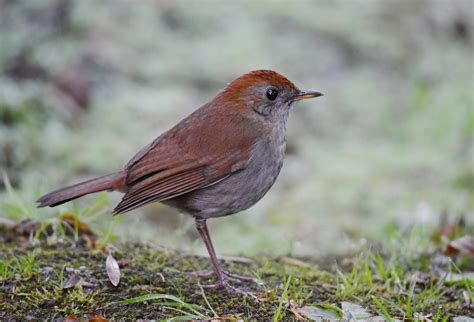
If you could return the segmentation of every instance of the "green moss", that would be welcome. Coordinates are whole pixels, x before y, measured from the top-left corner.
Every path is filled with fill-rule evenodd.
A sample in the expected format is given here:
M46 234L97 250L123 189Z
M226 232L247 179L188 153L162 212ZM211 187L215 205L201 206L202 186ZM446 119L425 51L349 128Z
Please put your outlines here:
M49 238L38 240L4 233L0 249L1 258L0 265L0 314L2 319L59 318L78 313L93 312L108 318L122 318L126 319L183 317L198 319L216 317L238 317L252 319L297 319L290 307L313 305L340 307L343 301L357 302L374 315L387 314L398 318L418 312L435 315L440 307L441 316L472 315L472 309L461 307L456 295L465 290L462 284L448 287L438 283L416 284L411 294L403 292L409 287L408 278L414 273L409 267L391 266L388 261L369 252L356 257L348 256L337 260L345 264L338 268L334 264L334 258L323 259L318 261L285 257L273 258L262 256L243 261L226 261L222 264L227 270L244 275L259 276L263 285L241 283L240 288L257 293L256 296L240 296L228 294L221 290L208 290L203 294L199 283L209 283L213 280L203 281L189 275L191 271L211 269L208 258L183 254L145 244L115 244L113 254L121 267L121 282L116 288L109 282L105 268L106 253L101 245L84 242L84 235L75 241L58 238ZM74 277L76 282L69 285Z

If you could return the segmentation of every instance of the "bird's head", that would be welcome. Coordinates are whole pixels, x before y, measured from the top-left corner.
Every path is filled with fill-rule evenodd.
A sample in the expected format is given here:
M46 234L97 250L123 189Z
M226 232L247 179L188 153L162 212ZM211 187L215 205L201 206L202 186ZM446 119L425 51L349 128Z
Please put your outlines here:
M234 80L225 87L218 95L215 100L227 108L237 108L247 113L250 112L256 113L268 119L278 119L285 116L287 117L291 106L296 102L305 99L314 98L324 95L318 91L308 90L300 90L290 81L285 77L271 70L256 70L243 75Z

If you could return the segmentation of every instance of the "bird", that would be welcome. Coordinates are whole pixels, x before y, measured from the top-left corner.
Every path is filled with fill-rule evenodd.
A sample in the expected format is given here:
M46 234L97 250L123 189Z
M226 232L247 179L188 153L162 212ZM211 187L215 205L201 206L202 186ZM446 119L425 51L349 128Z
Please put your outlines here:
M298 101L322 96L322 92L311 90L301 90L283 75L271 70L255 70L236 78L226 86L209 102L203 105L139 151L121 170L53 191L37 199L38 207L53 207L86 195L102 191L117 191L125 194L113 211L113 215L122 214L153 202L161 202L193 217L198 231L208 251L213 269L210 273L196 275L202 277L216 276L216 283L203 286L210 289L223 289L227 291L242 293L230 283L254 279L229 273L219 264L207 225L208 219L236 214L254 205L266 194L276 181L283 164L287 141L287 123L291 109Z

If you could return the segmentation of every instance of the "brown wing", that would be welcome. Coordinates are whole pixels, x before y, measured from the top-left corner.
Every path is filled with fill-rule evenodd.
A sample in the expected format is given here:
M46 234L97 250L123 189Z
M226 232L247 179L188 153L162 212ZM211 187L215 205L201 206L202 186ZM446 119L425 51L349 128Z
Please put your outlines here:
M236 171L243 169L250 157L250 153L254 143L258 129L250 126L250 130L242 133L241 129L249 127L248 120L239 118L237 114L227 113L218 115L217 119L213 116L214 124L209 123L208 113L218 113L214 108L205 106L194 113L156 140L146 149L139 152L127 165L127 180L128 190L122 200L113 211L114 214L127 212L150 202L166 200L216 183L226 178ZM225 136L217 134L226 132Z

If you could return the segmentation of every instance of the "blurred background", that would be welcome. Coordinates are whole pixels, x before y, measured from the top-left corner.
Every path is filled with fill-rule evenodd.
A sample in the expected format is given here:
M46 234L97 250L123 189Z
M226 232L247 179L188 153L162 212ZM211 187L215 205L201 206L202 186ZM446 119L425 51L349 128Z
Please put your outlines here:
M0 0L0 168L3 173L0 183L0 217L11 220L30 218L46 220L66 211L78 214L95 229L104 234L112 230L119 240L141 240L188 251L205 251L194 230L193 220L163 205L155 204L112 219L110 212L121 197L119 193L90 196L54 209L35 209L35 199L52 189L119 169L141 148L195 109L213 98L218 91L237 76L255 69L273 69L288 77L299 87L319 90L325 94L323 98L302 103L293 110L289 126L289 142L286 162L274 188L254 207L240 214L210 221L210 229L219 254L291 254L315 256L350 249L366 240L381 241L392 231L400 231L414 225L435 225L441 220L462 215L472 222L474 215L474 0L400 1L224 1L70 1L64 0L18 1Z

